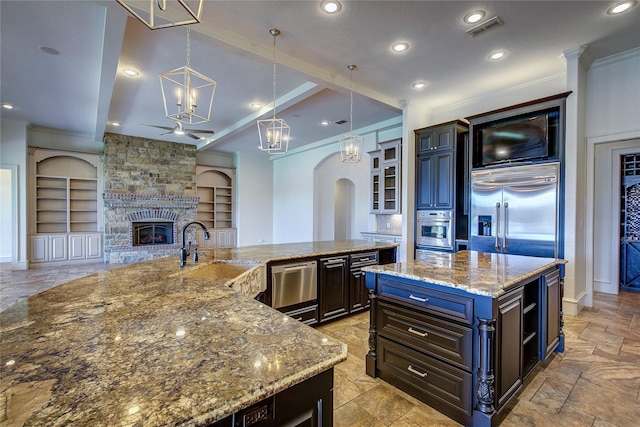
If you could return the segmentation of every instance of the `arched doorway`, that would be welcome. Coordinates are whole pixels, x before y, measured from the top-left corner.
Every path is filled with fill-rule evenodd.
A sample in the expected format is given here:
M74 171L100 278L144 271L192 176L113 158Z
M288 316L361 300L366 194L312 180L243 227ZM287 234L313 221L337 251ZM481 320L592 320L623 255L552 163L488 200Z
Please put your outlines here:
M344 178L336 180L334 187L334 240L346 240L352 238L352 228L355 221L355 185L351 180Z

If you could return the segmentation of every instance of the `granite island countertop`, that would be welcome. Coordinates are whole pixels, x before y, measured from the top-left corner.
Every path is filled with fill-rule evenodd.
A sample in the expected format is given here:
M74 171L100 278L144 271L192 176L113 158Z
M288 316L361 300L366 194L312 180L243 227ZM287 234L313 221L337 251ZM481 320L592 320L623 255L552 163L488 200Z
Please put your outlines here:
M128 265L72 281L32 296L0 313L1 347L0 426L38 425L45 426L159 426L172 425L199 426L211 423L328 369L347 358L347 346L251 298L261 285L266 262L299 257L393 247L398 245L357 241L301 243L206 251L199 265L180 270L177 256ZM220 276L203 278L196 273L218 262L222 263Z
M405 262L363 267L363 271L379 273L459 289L474 294L493 297L497 297L505 293L508 288L559 264L564 264L568 261L560 259L478 252L465 250L453 253L430 251L421 259Z
M218 259L237 261L257 261L265 263L267 262L285 260L310 256L328 256L346 252L365 251L398 247L398 243L380 242L375 242L367 240L344 240L340 241L326 241L294 243L267 245L259 245L247 247L223 249L215 249L213 256Z

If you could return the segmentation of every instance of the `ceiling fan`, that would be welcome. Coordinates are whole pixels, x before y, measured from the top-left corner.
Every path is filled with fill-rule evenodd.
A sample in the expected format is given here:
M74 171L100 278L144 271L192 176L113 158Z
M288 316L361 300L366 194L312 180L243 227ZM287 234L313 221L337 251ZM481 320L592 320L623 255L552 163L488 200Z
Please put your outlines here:
M177 122L177 125L174 127L163 126L157 125L149 125L147 124L145 125L162 129L169 131L162 134L161 135L172 133L181 136L186 134L188 136L193 139L198 140L202 138L194 134L214 134L214 130L184 128L181 122Z

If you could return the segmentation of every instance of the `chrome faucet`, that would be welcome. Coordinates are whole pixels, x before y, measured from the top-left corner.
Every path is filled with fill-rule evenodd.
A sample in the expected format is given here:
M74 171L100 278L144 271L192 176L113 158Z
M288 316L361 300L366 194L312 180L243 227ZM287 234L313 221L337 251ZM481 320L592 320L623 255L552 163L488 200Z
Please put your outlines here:
M209 233L205 225L198 221L192 221L185 224L182 229L182 247L179 251L180 263L180 269L186 265L188 256L190 255L191 242L188 243L188 246L185 246L185 236L186 230L190 225L194 224L198 225L203 229L204 233L204 239L207 240L210 238ZM197 257L198 256L194 255L194 263L197 262ZM197 245L195 250L197 255Z

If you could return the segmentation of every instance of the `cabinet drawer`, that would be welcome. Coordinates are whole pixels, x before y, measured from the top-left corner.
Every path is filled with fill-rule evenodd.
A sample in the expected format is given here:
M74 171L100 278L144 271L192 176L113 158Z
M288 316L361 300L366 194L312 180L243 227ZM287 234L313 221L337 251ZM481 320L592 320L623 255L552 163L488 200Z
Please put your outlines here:
M458 321L467 324L473 324L473 299L468 297L461 296L409 284L397 281L381 276L378 280L378 294L382 300L386 299L411 305L426 313L436 314L445 318Z
M313 305L285 312L284 313L292 318L308 325L314 325L318 323L318 304Z
M375 252L359 253L350 255L350 261L351 265L356 264L362 264L366 263L368 265L376 264L378 255L377 251L373 251Z
M472 370L472 350L473 336L471 328L460 325L391 304L380 301L378 305L377 326L378 334L392 339L402 344L427 353L468 371Z
M461 422L472 413L472 375L469 373L407 348L386 339L378 337L378 358L377 367L380 372L390 374L396 379L414 389L419 399L457 420ZM402 389L402 385L393 379L390 381L398 384Z

